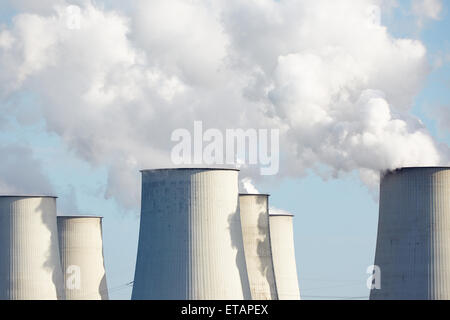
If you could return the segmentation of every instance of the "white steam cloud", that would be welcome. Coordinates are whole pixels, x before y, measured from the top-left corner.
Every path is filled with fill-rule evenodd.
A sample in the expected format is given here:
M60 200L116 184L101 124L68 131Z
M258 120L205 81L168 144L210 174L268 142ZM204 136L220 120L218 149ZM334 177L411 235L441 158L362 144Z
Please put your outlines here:
M253 194L259 194L259 192L252 182L251 178L247 177L240 180L240 182L241 186L240 186L244 193Z
M379 170L404 166L448 164L448 147L435 142L420 120L410 115L409 110L429 71L426 48L420 41L394 38L379 21L381 0L239 1L235 0L201 1L141 1L124 11L97 6L90 1L47 1L36 8L26 7L27 1L20 2L26 13L16 15L9 26L0 27L0 97L5 101L22 92L31 92L38 97L39 107L49 132L55 132L80 157L95 166L108 166L108 178L105 196L114 198L125 207L135 207L139 198L139 169L170 164L171 132L178 128L192 129L194 120L202 120L205 126L217 128L280 128L281 150L280 176L302 176L309 168L326 175L357 171L367 185L376 185ZM67 6L74 3L80 5L80 15L73 18ZM78 19L79 23L68 27L68 19Z
M254 184L251 178L247 177L240 180L240 187L241 193L256 194L260 194L260 193ZM291 213L285 210L270 206L269 209L269 214L276 215L290 215Z
M53 195L53 188L45 173L42 168L42 163L34 157L31 147L26 146L10 145L2 145L0 148L0 153L2 156L0 158L0 195L25 195L29 194L36 195Z
M418 21L419 25L423 24L425 20L429 19L436 20L440 19L441 13L443 8L443 4L442 0L412 0L412 12L418 17Z

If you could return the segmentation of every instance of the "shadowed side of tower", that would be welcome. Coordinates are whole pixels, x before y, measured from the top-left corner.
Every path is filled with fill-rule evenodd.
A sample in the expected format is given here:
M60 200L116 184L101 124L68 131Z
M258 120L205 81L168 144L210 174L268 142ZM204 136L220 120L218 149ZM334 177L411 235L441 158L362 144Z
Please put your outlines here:
M450 299L450 169L441 167L415 167L413 168L404 168L385 173L382 177L380 187L380 201L378 230L375 263L380 269L380 289L371 289L370 299Z

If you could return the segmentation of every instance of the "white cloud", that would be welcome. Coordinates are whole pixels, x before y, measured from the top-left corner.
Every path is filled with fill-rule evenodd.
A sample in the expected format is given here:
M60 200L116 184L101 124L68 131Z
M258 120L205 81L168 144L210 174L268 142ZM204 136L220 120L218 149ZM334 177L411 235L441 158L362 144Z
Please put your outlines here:
M13 44L14 40L9 31L3 31L1 32L0 33L0 48L7 49L11 48L11 47Z
M443 4L442 0L412 0L412 11L418 18L418 24L422 25L426 19L439 20L443 9Z
M240 180L240 188L242 191L242 193L255 194L259 194L259 192L252 182L251 178L247 177Z
M50 182L42 168L42 163L34 157L31 148L27 146L8 145L0 146L1 157L0 158L0 194L7 195L17 194L22 195L32 194L33 195L53 195L53 189Z
M300 176L309 168L318 170L325 166L331 174L357 170L368 185L373 185L377 170L406 165L435 164L446 162L446 158L419 120L407 114L430 68L427 62L426 49L419 41L394 38L373 16L380 1L331 1L321 0L276 2L271 0L238 1L234 0L208 2L172 0L166 1L140 1L128 16L118 10L103 9L89 2L80 2L81 14L80 29L67 28L66 6L60 4L45 14L39 12L22 14L15 17L11 26L0 33L0 92L6 100L11 93L30 91L38 96L48 130L59 135L76 154L95 166L107 166L109 173L105 197L113 197L126 207L136 206L139 198L139 169L163 166L170 164L171 132L177 128L191 129L194 120L203 120L204 127L225 128L281 128L282 152L281 175Z

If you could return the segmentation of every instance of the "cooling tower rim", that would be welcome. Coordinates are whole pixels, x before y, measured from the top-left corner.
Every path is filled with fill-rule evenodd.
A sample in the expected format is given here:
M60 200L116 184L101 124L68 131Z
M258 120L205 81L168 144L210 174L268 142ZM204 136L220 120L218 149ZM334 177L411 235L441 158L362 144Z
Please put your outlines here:
M0 198L52 198L56 199L58 198L57 196L47 195L0 195Z
M279 216L282 217L284 216L293 217L296 215L287 213L279 214L273 213L269 213L269 216L271 217L275 217Z
M148 169L144 169L140 170L141 173L146 172L168 171L186 170L190 170L195 171L193 170L212 171L235 171L239 172L240 170L241 169L231 168L217 168L203 167L205 168L200 167L197 167L193 168L164 168Z
M450 169L450 166L412 166L408 167L402 167L394 169L388 169L384 171L391 172L392 172L404 170L410 170L433 169Z
M101 216L83 215L58 215L57 218L60 219L75 219L82 218L80 219L89 218L102 219L105 217Z
M260 193L239 193L239 196L263 196L270 197L270 194Z
M394 169L388 169L379 171L382 178L385 176L394 174L406 171L421 170L446 170L450 169L450 166L421 166L423 167L415 166L413 166L409 167L402 167Z

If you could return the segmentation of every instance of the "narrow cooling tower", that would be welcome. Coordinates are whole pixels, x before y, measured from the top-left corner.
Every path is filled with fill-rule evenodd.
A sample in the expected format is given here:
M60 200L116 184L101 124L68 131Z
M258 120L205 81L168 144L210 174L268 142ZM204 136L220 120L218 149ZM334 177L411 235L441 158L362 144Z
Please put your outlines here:
M108 300L108 293L104 263L103 251L102 228L102 217L84 216L57 216L59 244L62 264L62 268L64 275L65 291L67 300Z
M242 194L239 196L240 204L240 213L244 247L245 257L252 300L273 300L277 299L277 293L274 274L272 256L270 235L269 230L268 195L260 194Z
M380 289L371 289L371 299L450 299L450 168L439 167L402 168L385 174L381 178L379 217L375 263L379 268L379 279Z
M250 299L250 292L247 278L238 202L238 170L222 169L161 169L142 171L142 200L139 242L132 299L212 299Z
M56 213L56 198L43 196L0 196L0 300L43 300L64 299L63 279L58 245Z
M278 297L279 300L299 300L300 296L297 273L294 244L293 229L293 215L287 214L269 214L270 230L270 234L275 277L277 289Z

